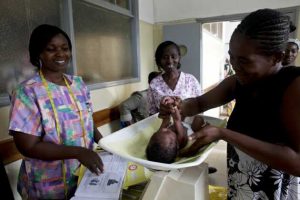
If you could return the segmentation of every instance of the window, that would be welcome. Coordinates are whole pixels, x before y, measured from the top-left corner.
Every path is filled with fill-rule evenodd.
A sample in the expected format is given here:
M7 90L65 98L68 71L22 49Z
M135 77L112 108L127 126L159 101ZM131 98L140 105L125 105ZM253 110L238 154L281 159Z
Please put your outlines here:
M83 77L86 83L91 84L114 81L133 78L136 73L134 65L134 47L132 41L136 36L134 31L132 31L132 18L130 13L122 14L104 8L98 5L95 5L77 0L73 2L73 9L74 31L76 46L77 74Z
M60 6L59 1L47 0L40 1L38 0L12 0L8 1L0 1L0 36L1 40L0 45L0 105L6 105L10 102L8 96L12 89L20 82L32 75L34 71L34 67L29 62L28 44L31 31L38 25L43 23L47 23L59 26L60 25L59 10ZM46 11L44 7L48 7Z
M9 94L16 85L33 74L35 68L29 63L28 46L29 38L32 30L40 24L46 23L58 26L65 30L69 35L74 46L72 62L70 66L69 72L82 76L86 83L93 89L131 82L139 80L138 36L138 17L137 10L138 8L136 0L71 0L10 0L10 1L0 1L0 34L1 38L0 49L0 105L7 105L9 102Z
M126 9L129 9L129 0L104 0L106 1L117 5Z
M216 37L222 40L223 35L222 37L223 26L222 22L214 22L212 23L207 23L203 24L203 29L207 30L209 32Z

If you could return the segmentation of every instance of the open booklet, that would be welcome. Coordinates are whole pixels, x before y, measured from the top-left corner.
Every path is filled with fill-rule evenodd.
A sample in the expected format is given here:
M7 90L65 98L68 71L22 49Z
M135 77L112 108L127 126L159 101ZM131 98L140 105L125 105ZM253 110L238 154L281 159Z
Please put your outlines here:
M75 193L75 196L70 200L118 200L120 196L120 193L122 189L122 185L127 167L127 161L117 155L106 152L100 152L99 155L103 161L104 167L104 172L98 176L98 175L92 173L87 169Z

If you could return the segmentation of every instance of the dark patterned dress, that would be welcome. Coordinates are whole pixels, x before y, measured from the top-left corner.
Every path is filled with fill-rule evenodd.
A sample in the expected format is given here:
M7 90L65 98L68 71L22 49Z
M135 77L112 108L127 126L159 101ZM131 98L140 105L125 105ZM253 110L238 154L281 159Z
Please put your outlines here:
M290 144L286 136L286 132L282 124L280 117L280 110L284 93L293 80L300 75L300 68L292 67L286 67L281 69L278 73L267 80L248 87L242 86L238 82L235 93L236 105L229 119L227 128L270 143L279 144ZM249 199L266 200L295 200L300 199L300 178L288 174L282 171L276 170L265 164L249 156L228 143L227 152L228 178L228 199L234 199L245 200Z

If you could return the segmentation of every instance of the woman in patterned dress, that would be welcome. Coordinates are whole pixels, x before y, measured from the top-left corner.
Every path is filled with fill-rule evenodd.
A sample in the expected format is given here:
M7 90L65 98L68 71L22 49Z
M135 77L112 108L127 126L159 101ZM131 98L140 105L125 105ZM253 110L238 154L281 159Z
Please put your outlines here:
M249 14L238 26L233 33L230 42L229 55L235 74L225 79L215 88L201 96L177 102L178 106L183 114L190 116L224 104L234 99L237 101L226 128L220 128L208 125L192 135L191 139L195 139L195 143L190 148L189 154L193 154L203 145L221 139L227 141L228 193L228 199L296 200L300 198L300 122L300 67L283 67L282 62L286 45L290 31L291 23L289 17L277 11L269 9L262 9ZM160 113L162 117L173 111L173 107L161 105Z
M185 73L180 70L181 66L180 59L181 59L181 55L179 47L177 44L171 41L165 41L160 44L157 48L155 55L155 60L159 70L164 72L161 74L154 78L150 83L147 95L149 107L149 111L150 115L157 113L159 110L159 105L162 97L167 96L177 96L183 99L191 97L195 97L201 95L201 88L199 83L195 77L191 74Z
M18 190L23 199L68 199L73 196L77 184L76 171L81 164L85 165L88 169L97 174L103 171L103 164L100 157L92 150L94 142L98 142L102 136L93 123L92 112L92 107L89 90L80 77L65 74L66 69L71 57L71 42L67 34L57 27L44 24L34 29L31 35L29 46L30 62L38 68L38 72L31 78L20 84L13 93L12 98L9 129L12 136L18 149L24 156L20 169L18 183Z

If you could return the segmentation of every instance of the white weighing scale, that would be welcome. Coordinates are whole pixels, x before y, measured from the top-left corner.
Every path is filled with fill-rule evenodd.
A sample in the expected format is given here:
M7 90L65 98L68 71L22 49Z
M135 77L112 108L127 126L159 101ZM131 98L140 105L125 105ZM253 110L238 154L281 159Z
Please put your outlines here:
M185 158L181 158L175 162L170 164L161 163L150 161L146 159L145 150L150 138L154 132L156 132L160 126L162 121L157 114L149 117L130 126L115 132L101 139L99 145L105 150L118 155L125 159L141 165L151 170L159 170L153 174L144 194L142 199L145 200L193 200L203 200L208 199L208 180L207 182L208 166L204 161L212 150L216 143L209 144L201 150L194 156ZM227 121L216 118L205 116L203 116L205 121L215 126L224 127ZM188 134L193 133L188 124L187 126L189 127Z

